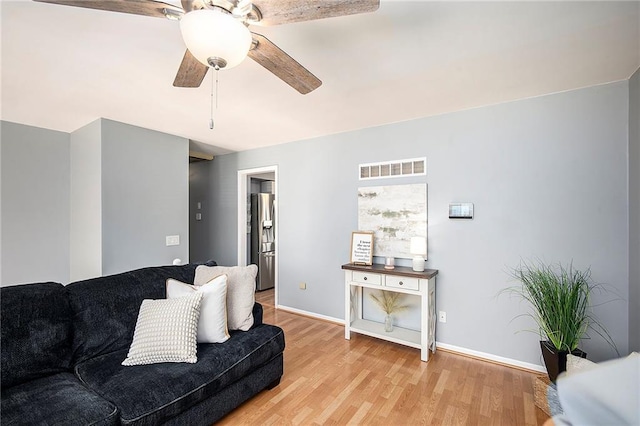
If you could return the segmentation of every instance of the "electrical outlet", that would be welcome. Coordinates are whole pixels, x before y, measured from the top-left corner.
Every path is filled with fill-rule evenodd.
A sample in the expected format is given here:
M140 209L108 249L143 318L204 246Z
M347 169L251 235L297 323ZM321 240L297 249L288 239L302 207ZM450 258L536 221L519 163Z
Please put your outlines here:
M304 290L306 290L306 283L303 282L299 284L299 289Z
M446 312L444 311L439 311L438 314L438 321L442 323L446 323L447 321L446 316Z

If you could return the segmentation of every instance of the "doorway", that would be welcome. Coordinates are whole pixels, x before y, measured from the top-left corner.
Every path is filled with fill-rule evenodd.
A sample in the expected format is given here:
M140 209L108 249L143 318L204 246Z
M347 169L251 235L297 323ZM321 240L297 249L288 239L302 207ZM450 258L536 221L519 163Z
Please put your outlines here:
M278 190L278 170L277 166L266 166L264 167L241 170L238 171L238 209L237 264L241 266L245 266L251 263L251 204L251 194L258 192L269 192L275 195L275 200L273 204L274 215L273 226L275 229L274 235L275 239L275 260L273 263L274 277L273 281L274 305L278 305L279 250L279 237Z

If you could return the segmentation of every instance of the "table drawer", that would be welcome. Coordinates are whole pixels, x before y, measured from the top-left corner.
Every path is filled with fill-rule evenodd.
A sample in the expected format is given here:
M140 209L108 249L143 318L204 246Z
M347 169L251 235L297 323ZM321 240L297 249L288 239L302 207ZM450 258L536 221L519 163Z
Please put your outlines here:
M395 276L387 275L385 278L385 285L389 287L402 288L413 290L419 290L419 279L415 278L407 277Z
M352 276L352 280L356 282L375 285L381 285L382 280L381 279L381 275L379 274L364 272L357 271L353 271Z

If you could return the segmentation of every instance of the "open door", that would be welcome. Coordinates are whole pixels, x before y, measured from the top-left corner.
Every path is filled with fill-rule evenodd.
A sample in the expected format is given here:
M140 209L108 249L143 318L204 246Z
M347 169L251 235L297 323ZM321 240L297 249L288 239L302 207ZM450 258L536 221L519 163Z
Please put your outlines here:
M254 263L259 266L257 291L271 288L264 283L272 280L274 291L274 306L278 305L278 298L279 232L277 207L278 203L277 186L278 188L277 166L268 166L264 167L238 171L238 243L237 264L242 266ZM266 205L264 200L270 200ZM264 194L260 197L256 194Z

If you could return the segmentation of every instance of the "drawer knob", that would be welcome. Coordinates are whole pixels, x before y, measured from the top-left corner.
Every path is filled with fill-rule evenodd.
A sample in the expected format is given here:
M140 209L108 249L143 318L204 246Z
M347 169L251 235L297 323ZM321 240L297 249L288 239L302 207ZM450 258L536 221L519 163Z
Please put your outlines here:
M366 275L364 278L365 282L367 279Z
M403 281L399 281L399 285L403 285Z

